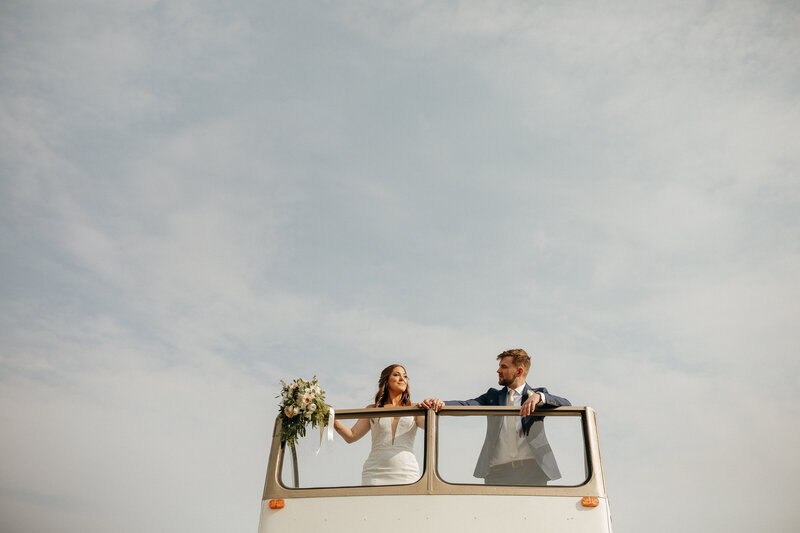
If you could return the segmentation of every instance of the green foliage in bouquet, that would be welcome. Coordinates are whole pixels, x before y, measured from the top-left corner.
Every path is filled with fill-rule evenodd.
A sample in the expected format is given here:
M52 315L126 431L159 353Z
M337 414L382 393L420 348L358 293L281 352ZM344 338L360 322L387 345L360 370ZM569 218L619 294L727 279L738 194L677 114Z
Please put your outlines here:
M305 436L306 428L309 423L314 427L327 425L329 415L329 407L325 401L325 391L321 390L318 384L316 376L310 382L299 378L288 384L281 380L282 389L280 397L281 401L279 416L281 420L281 441L293 446L297 443L298 438Z

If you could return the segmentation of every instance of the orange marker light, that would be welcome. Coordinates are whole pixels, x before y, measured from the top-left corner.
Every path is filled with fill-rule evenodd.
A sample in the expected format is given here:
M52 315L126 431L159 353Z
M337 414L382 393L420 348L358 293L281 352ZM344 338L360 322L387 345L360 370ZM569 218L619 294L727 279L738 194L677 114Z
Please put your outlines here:
M583 497L581 501L581 505L585 507L597 507L599 504L599 499L596 497L590 497L586 496L588 497Z
M284 508L286 502L282 499L271 499L268 504L270 509L280 509Z

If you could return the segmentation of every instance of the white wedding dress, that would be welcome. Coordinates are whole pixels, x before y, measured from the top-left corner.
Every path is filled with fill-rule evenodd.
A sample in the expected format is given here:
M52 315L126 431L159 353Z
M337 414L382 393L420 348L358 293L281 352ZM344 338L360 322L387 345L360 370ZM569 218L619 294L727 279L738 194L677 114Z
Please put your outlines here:
M419 467L413 449L417 428L415 417L400 417L395 431L394 440L392 440L392 417L370 418L372 446L370 453L364 464L362 472L362 485L384 485L413 483L420 478Z

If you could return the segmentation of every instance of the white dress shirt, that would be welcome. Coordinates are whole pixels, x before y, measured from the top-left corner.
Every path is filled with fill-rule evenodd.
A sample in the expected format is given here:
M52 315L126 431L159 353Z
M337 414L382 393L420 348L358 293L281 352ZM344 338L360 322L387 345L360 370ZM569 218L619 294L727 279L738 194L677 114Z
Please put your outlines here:
M492 458L489 463L490 467L504 464L514 461L519 461L534 458L533 452L529 445L523 432L521 423L522 417L517 414L514 418L515 422L517 443L516 450L516 455L511 456L509 448L507 424L510 417L503 417L503 421L500 428L497 444ZM522 394L525 384L523 385L515 389L509 389L509 394L512 394L513 405L520 408L523 401Z

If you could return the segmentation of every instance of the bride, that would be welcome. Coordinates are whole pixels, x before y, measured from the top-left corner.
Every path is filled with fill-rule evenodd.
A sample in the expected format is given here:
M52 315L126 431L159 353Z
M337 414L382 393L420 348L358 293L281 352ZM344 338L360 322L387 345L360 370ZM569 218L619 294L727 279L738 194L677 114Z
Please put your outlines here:
M419 467L413 449L417 427L424 428L424 416L378 417L366 419L359 419L350 429L338 419L334 421L334 428L348 444L355 442L371 430L372 448L362 470L362 485L408 484L416 481L420 478ZM408 380L405 368L397 363L387 367L381 372L374 404L369 404L368 408L411 406Z

